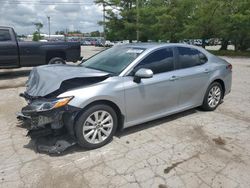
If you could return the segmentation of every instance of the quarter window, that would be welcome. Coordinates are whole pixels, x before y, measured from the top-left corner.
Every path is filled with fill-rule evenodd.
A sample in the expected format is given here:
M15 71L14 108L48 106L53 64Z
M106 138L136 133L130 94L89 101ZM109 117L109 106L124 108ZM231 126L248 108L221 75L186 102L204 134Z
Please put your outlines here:
M174 58L172 49L168 48L166 49L161 49L154 52L149 55L138 64L135 68L133 72L136 72L138 69L143 68L147 68L152 70L154 74L156 74L170 71L174 70Z
M187 68L203 64L207 62L207 58L204 54L199 51L195 49L183 47L177 47L179 54L178 65L179 63L179 68Z
M10 35L9 30L0 30L0 42L6 41L10 41L11 40L11 36Z

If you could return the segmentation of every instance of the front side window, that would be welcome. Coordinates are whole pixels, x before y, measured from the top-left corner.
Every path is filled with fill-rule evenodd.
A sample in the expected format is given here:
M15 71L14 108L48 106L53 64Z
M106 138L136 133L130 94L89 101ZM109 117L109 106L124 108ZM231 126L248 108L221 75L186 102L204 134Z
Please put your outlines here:
M9 41L11 40L11 36L10 35L9 30L5 29L0 29L0 42Z
M118 75L130 64L145 50L144 48L140 48L124 46L117 46L119 47L114 47L104 51L92 57L86 61L81 64L82 66L93 69L100 70L106 72L108 72L114 75Z
M192 48L182 47L177 47L179 55L178 61L179 67L180 68L187 68L203 64L207 62L207 59L205 55L201 52L197 50Z
M172 49L168 48L164 48L156 51L150 54L138 64L135 68L133 72L135 72L141 68L147 68L152 70L154 74L162 73L174 70L174 57Z

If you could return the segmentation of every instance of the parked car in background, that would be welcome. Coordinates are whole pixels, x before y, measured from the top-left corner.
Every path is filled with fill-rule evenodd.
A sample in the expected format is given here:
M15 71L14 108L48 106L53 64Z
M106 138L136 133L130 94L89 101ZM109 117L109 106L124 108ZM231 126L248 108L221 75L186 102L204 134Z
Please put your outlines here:
M110 47L114 46L114 43L108 40L106 40L105 43L105 47Z
M42 39L40 40L38 41L40 42L48 42L48 40Z
M135 44L119 45L102 52L87 60L78 66L66 65L52 65L37 67L33 69L27 83L28 87L23 95L28 101L28 105L22 109L22 117L30 120L32 133L31 131L30 135L37 135L47 133L53 135L54 131L47 130L56 130L65 129L77 143L83 147L91 149L100 147L109 142L118 128L126 128L182 111L201 106L204 110L211 111L216 109L226 95L231 91L232 69L232 65L222 59L211 54L202 48L183 44L158 44L139 43ZM63 70L64 74L60 74ZM49 78L50 82L46 82Z
M202 44L202 40L200 39L195 39L193 42L194 45L201 46Z
M80 42L82 44L80 45L86 46L90 46L91 44L91 42L86 40L84 40Z
M0 26L0 68L16 68L21 67L34 66L48 64L54 64L58 63L63 64L67 61L70 62L75 62L81 59L80 52L81 54L80 43L78 42L22 42L17 40L16 35L13 28Z
M104 41L97 40L95 44L95 46L100 47L105 47L105 45Z

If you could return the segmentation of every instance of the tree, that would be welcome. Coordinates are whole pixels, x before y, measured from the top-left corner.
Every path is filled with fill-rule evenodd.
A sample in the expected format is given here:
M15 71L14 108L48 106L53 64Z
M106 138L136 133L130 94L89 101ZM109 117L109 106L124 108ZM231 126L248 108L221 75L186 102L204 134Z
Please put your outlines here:
M163 1L156 10L156 15L157 21L155 25L152 25L156 28L156 32L158 31L160 36L158 37L164 40L168 40L171 42L177 42L184 37L188 36L183 34L184 27L189 18L191 18L195 7L194 5L194 1L190 0L171 0L167 1Z
M74 30L76 31L68 31L67 34L82 34L82 32L78 30Z
M55 34L58 35L65 35L65 31L56 31Z
M230 16L230 26L231 31L230 33L230 37L233 42L235 46L235 51L239 50L243 51L249 48L250 46L250 1L248 0L240 0L238 1L237 1L234 13Z
M106 29L107 37L112 40L126 39L131 41L136 39L136 33L139 29L140 39L141 41L156 40L169 40L172 42L177 42L181 36L181 31L183 30L185 18L189 15L188 11L192 9L194 3L190 0L138 0L139 7L135 7L137 6L136 0L98 0L95 2L102 5L105 4L106 6ZM140 13L138 18L137 13ZM140 21L137 23L138 19Z
M106 15L105 19L108 20L104 23L102 22L98 22L102 25L105 24L105 32L108 39L113 40L120 40L118 39L126 40L130 40L130 42L136 38L136 9L135 4L136 6L136 0L96 0L95 2L100 5L104 6L105 8L104 10Z
M222 4L220 0L196 0L195 3L196 4L195 8L190 16L188 17L187 22L185 25L184 34L186 36L189 38L193 38L193 39L197 38L201 38L202 40L202 46L205 47L206 43L205 44L206 39L208 39L217 36L214 34L216 34L218 23L218 19L217 19L220 15L220 11L219 11L222 6Z
M43 24L40 22L36 22L38 23L34 23L34 24L36 28L36 30L39 34L42 27L43 29Z
M160 40L173 42L177 42L184 39L202 39L202 46L205 47L206 43L206 39L217 38L221 39L222 43L221 49L227 49L230 40L234 45L235 43L236 50L245 50L250 47L250 0L95 0L96 3L104 6L105 15L105 30L107 38L111 40L124 40L126 39L131 41L136 39L136 31L139 30L140 37L140 41L156 40ZM100 24L104 24L102 21Z
M35 41L38 41L42 39L42 38L38 32L37 31L33 33L33 39L31 40Z
M217 28L216 36L221 39L222 43L221 48L221 50L226 50L230 40L235 46L235 50L243 50L243 51L250 47L250 2L246 0L230 0L232 1L224 0L220 0L223 4L223 5L220 10L220 16L218 16L219 23L217 25L216 30Z
M101 35L102 34L98 31L94 31L90 33L91 37L100 37Z
M36 28L36 32L33 33L33 41L38 41L42 39L41 34L40 36L40 31L42 27L43 29L43 24L40 22L36 22L38 23L34 23L34 24Z
M220 15L216 18L218 19L218 23L216 27L216 36L221 39L221 46L220 50L227 50L228 45L230 40L231 25L230 21L229 21L232 14L234 14L234 9L236 2L236 0L230 0L232 1L225 0L221 0L221 1L223 4L220 9Z

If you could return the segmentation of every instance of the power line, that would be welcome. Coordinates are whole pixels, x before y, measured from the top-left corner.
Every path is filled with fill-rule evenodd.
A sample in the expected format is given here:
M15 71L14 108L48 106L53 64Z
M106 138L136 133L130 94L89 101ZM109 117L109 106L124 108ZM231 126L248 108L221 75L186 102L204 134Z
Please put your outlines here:
M11 1L5 0L0 0L0 1L4 2L13 3L20 3L27 2L42 3L52 3L50 2L55 3L78 3L91 4L95 4L93 3L89 3L78 1L66 1L68 2L62 1L45 1L47 0L42 1L30 0L21 0L23 1L15 0Z
M12 4L26 4L41 5L95 5L95 3L90 3L78 2L80 1L76 2L67 2L51 1L37 1L39 2L32 0L16 1L10 1L0 0L1 3Z

